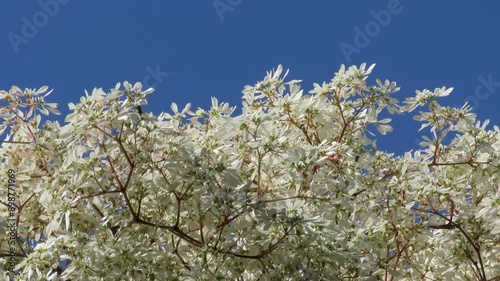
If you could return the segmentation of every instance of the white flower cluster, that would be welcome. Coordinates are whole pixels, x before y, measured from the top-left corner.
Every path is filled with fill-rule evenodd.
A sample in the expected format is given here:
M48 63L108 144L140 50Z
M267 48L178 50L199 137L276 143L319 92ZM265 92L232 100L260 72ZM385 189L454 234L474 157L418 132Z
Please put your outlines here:
M478 122L467 105L459 109L440 106L436 99L450 94L452 88L418 91L401 105L394 95L399 89L394 82L376 80L376 85L367 85L367 77L375 67L364 65L340 68L330 82L314 83L314 89L305 95L298 80L286 81L281 64L261 81L243 89L243 114L233 117L234 108L213 98L211 109L191 111L190 103L181 110L175 103L171 105L172 113L162 113L157 116L136 110L154 89L143 91L140 83L118 85L108 93L96 88L75 104L71 103L65 126L49 121L42 123L39 113L58 113L55 104L45 102L47 87L23 91L16 87L0 92L3 141L1 171L15 169L17 174L16 218L18 233L15 270L21 280L489 280L500 277L500 129L496 126L489 131L487 122ZM389 118L379 119L380 113L386 109L391 114L409 112L424 107L415 117L432 134L423 137L422 148L399 156L376 150L376 133L385 134L392 131ZM7 236L0 237L2 267L8 255ZM0 207L1 217L10 215L3 193ZM455 136L445 144L445 136L450 133ZM7 177L1 177L2 186L7 186Z

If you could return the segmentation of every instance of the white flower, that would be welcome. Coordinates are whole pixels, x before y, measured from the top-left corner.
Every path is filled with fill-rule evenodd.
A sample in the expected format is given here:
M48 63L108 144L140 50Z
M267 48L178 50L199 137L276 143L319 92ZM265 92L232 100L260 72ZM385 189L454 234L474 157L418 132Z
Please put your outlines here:
M3 226L14 216L25 255L17 266L20 280L40 279L55 280L133 279L180 280L211 278L225 279L328 280L338 278L385 278L397 280L415 280L423 278L464 280L473 275L492 280L498 267L496 239L500 230L498 201L500 156L500 128L488 130L488 121L478 122L466 104L460 110L441 106L435 99L449 95L452 88L417 91L416 96L406 99L404 109L392 95L399 90L395 82L377 80L376 85L366 85L373 66L341 67L330 83L315 83L309 94L304 94L299 80L285 81L281 65L269 72L263 80L244 89L242 114L234 117L235 108L212 97L210 109L191 112L189 103L182 109L171 103L171 112L138 120L130 113L134 105L145 104L149 89L143 92L141 83L118 83L108 94L98 87L68 107L74 112L66 116L67 123L45 122L36 109L45 114L56 108L45 100L48 87L22 91L17 86L0 93L0 98L7 104L0 109L3 122L0 128L6 135L2 144L2 203L0 209ZM423 135L422 149L408 152L399 157L376 149L376 141L369 131L373 126L382 134L392 131L391 118L383 118L385 108L392 114L413 110L420 106L422 110L413 118L430 128L431 135ZM54 271L64 260L67 264L61 275Z

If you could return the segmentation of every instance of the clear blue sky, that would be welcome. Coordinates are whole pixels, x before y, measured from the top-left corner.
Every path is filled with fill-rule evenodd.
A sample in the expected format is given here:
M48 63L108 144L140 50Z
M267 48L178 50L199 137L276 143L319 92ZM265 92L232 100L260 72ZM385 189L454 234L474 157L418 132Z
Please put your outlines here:
M274 1L252 0L166 1L108 1L43 0L39 1L2 1L0 24L0 89L8 90L13 85L32 88L47 85L55 90L48 100L58 102L63 114L68 114L68 102L76 102L86 89L102 87L106 92L118 82L126 80L132 83L145 80L157 89L144 110L157 113L170 110L169 105L173 100L181 106L190 101L195 107L209 107L211 95L241 108L241 91L246 84L253 84L264 77L266 71L280 64L290 69L289 79L303 79L303 88L308 91L314 82L329 80L341 64L377 63L371 82L376 78L395 80L403 88L398 96L402 100L419 89L446 86L456 89L443 103L461 105L468 99L480 119L491 119L493 124L500 124L500 31L500 1L420 1L416 0L352 1ZM393 117L395 131L379 140L379 148L397 153L418 147L415 143L420 125L410 115ZM150 73L157 71L156 80Z

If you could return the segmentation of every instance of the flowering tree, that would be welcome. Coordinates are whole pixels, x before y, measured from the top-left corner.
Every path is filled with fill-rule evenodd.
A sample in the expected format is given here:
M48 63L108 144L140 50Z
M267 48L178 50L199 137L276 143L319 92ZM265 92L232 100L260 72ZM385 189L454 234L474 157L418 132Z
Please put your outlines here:
M14 271L24 280L498 280L500 273L500 197L500 129L487 130L488 121L480 123L467 105L459 109L441 106L436 100L449 94L452 89L422 90L401 104L393 96L399 89L394 82L376 80L376 85L368 86L366 80L373 68L362 64L359 68L342 66L329 83L314 84L314 89L304 95L297 80L285 82L281 66L267 74L263 81L244 88L242 114L232 118L234 108L213 98L211 109L191 111L189 104L181 110L172 103L172 114L162 113L158 116L139 110L153 89L142 90L141 83L118 85L108 93L96 88L70 107L65 126L49 121L41 124L41 114L58 113L55 104L45 102L47 86L36 90L14 88L0 92L3 142L1 150L2 213L1 260L4 278ZM429 136L423 136L422 149L399 156L377 150L375 135L392 131L389 118L379 119L379 114L386 109L391 114L410 112L419 107L425 108L413 117L431 132ZM445 143L446 134L453 134L453 138Z

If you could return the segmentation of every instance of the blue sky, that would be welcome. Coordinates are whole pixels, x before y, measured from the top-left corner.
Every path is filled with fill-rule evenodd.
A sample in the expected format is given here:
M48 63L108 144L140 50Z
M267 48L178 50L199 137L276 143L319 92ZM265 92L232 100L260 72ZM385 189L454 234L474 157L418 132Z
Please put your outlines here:
M31 88L47 85L55 90L48 101L58 102L64 115L68 113L67 103L77 101L85 92L99 86L107 91L117 83L126 80L130 82L143 81L157 89L144 110L156 112L168 111L173 100L181 106L189 102L195 107L208 108L211 95L240 108L242 87L262 79L267 71L281 64L290 70L289 79L303 79L302 87L307 91L312 88L312 83L329 80L341 64L377 63L371 78L395 80L402 89L398 96L402 100L419 89L445 86L456 88L449 98L441 100L444 105L461 105L468 99L480 119L491 119L492 123L499 124L500 84L500 1L426 1L408 0L360 1L274 1L252 0L168 1L102 1L42 0L38 1L2 1L0 8L3 12L0 22L0 60L1 64L0 89L8 90L12 85ZM397 153L416 148L419 124L408 115L393 117L394 132L379 139L379 148Z

